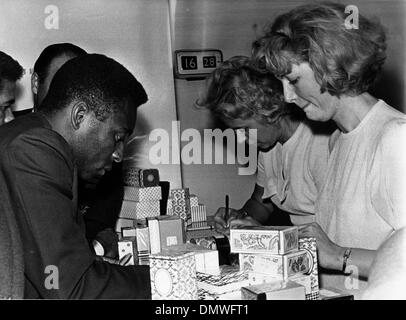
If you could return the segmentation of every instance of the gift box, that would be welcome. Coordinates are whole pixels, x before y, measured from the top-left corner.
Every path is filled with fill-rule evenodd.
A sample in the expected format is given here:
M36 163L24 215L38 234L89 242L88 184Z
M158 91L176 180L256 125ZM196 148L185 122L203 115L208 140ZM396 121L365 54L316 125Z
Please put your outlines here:
M116 221L115 230L118 233L122 233L122 229L125 228L131 228L135 227L136 223L133 219L118 218Z
M173 251L185 252L190 252L194 253L196 262L196 271L202 273L214 275L220 275L219 259L218 250L211 250L201 246L195 244L187 243L178 245L172 246L169 249ZM163 249L162 252L166 252L164 251L168 249Z
M197 300L196 266L195 262L194 253L171 252L168 248L164 254L154 254L149 256L150 275L151 283L152 300Z
M318 269L318 264L316 242L316 238L312 237L299 238L299 249L302 250L307 251L309 257L311 257L310 262L311 262L310 266L310 270L303 276L298 275L291 277L292 280L297 282L304 281L308 282L308 288L306 291L306 300L315 300L319 299L319 292Z
M190 189L187 188L183 189L172 189L170 192L170 196L172 200L172 207L173 215L179 216L180 218L184 220L185 224L185 229L191 222L191 218L190 195L189 190Z
M298 250L298 231L297 227L259 226L255 226L249 227L245 226L240 228L230 228L230 244L231 252L236 253L257 253L280 254L284 254Z
M172 202L172 198L170 197L168 197L167 206L166 215L174 215L173 211Z
M143 169L131 167L123 170L123 184L127 186L140 187L153 187L159 185L159 171L156 169Z
M199 201L197 196L193 194L191 194L190 197L190 205L191 207L195 207L199 206Z
M209 275L201 273L197 273L197 284L199 289L205 290L211 293L219 294L223 294L232 292L236 291L240 291L241 287L249 285L248 278L248 274L239 270L238 268L226 265L222 265L220 268L220 275Z
M147 187L143 188L137 187L124 186L124 200L140 202L151 201L158 201L162 199L162 194L161 187L159 186L151 187Z
M119 218L134 219L144 219L150 217L155 217L160 215L160 201L139 202L123 200L121 210L119 214Z
M122 241L118 241L118 245L119 259L121 260L125 255L130 254L131 254L131 258L129 261L128 265L134 265L137 258L136 252L134 246L134 241L132 240L120 240Z
M303 250L296 251L283 255L253 254L239 254L239 258L240 270L248 272L251 271L269 275L275 278L285 280L293 276L300 274L309 274L312 268L313 260L307 251Z
M137 252L139 256L144 255L149 255L150 253L150 245L149 228L147 227L138 227L136 230L136 234Z
M207 219L206 206L204 205L198 205L196 206L191 206L191 217L192 223L199 222L206 222L207 225Z
M185 242L184 230L183 221L180 217L174 216L167 216L163 215L158 217L150 218L147 219L148 223L151 254L159 253L162 249L174 245L181 244Z
M278 280L278 281L270 282L241 288L241 294L243 300L305 300L305 289L303 286L291 281Z

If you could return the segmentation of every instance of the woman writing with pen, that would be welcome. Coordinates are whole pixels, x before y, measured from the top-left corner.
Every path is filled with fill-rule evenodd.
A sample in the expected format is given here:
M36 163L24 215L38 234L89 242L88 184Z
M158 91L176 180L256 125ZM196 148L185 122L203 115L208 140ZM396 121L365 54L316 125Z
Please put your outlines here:
M224 122L227 126L245 134L248 139L248 128L257 130L257 144L259 148L257 180L251 198L247 200L243 207L238 210L231 208L219 208L215 215L215 228L222 233L228 233L230 225L288 225L312 222L314 217L314 203L324 178L325 169L327 165L329 135L319 127L314 126L305 119L302 111L293 105L289 105L284 101L281 84L272 74L259 72L251 66L250 58L237 56L226 61L207 78L205 95L196 104L208 108Z

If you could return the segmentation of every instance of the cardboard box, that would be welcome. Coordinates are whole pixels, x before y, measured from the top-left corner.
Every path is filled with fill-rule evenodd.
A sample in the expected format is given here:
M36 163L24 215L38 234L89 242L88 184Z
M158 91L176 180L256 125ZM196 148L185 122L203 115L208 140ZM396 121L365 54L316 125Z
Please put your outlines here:
M277 281L244 287L241 288L241 294L243 300L305 300L305 288L298 284L291 281L286 281L281 280Z
M184 243L185 241L183 221L180 217L174 216L167 216L163 215L158 217L150 218L147 219L148 223L151 254L159 253L162 249L170 246Z
M251 271L259 273L266 274L278 279L285 280L293 276L300 274L309 274L313 264L313 260L306 250L300 250L295 252L291 252L284 255L253 254L239 254L240 270L248 272Z
M298 250L298 229L296 226L290 227L264 226L252 226L254 227L231 228L230 231L230 244L231 252L236 253L256 253L279 254L284 254Z
M140 202L153 201L158 201L162 199L162 194L161 187L159 186L151 187L147 187L143 188L137 187L124 186L124 200Z
M155 217L160 215L160 201L139 202L123 200L121 210L119 214L119 218L134 219L144 219L150 217Z
M150 255L149 258L151 285L152 300L197 300L196 268L194 254L192 253L171 252L169 250L162 254L158 254Z
M139 187L153 187L159 185L159 171L156 169L142 169L134 167L130 167L123 170L123 181L124 185L128 186Z
M178 245L172 246L168 250L183 252L193 252L195 256L196 264L196 271L202 273L214 275L220 275L219 255L217 250L211 250L201 246L195 244L187 243ZM162 252L166 252L164 251L168 249L163 249Z

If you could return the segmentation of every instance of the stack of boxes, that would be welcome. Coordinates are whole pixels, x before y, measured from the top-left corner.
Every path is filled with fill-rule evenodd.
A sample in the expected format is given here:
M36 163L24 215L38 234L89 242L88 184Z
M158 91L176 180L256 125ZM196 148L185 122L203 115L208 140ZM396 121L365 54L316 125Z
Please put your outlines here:
M315 300L319 298L319 293L317 263L316 246L315 238L306 238L298 239L298 227L249 227L230 229L230 243L231 253L239 253L239 258L240 270L247 273L250 285L259 285L259 287L242 289L243 298L253 297L252 292L258 292L262 286L264 291L283 287L291 289L292 299L297 299L300 295L300 288L295 289L296 285L298 284L304 287L304 297L308 300ZM265 283L279 282L280 286L270 286ZM269 293L263 292L267 298L273 296ZM287 282L294 282L295 284L287 284ZM258 294L258 299L262 296Z
M160 215L160 201L162 197L161 187L159 185L159 171L156 169L142 169L131 167L124 171L123 179L124 187L124 197L120 213L116 223L116 231L121 239L118 244L119 250L119 260L129 253L133 253L133 259L130 260L130 264L147 264L150 251L150 245L149 232L146 218L156 217Z
M185 188L183 189L172 189L168 200L167 211L167 215L175 215L179 216L184 220L185 226L185 231L202 230L206 230L211 229L207 222L207 216L206 207L204 204L200 204L197 196L190 193L189 188Z

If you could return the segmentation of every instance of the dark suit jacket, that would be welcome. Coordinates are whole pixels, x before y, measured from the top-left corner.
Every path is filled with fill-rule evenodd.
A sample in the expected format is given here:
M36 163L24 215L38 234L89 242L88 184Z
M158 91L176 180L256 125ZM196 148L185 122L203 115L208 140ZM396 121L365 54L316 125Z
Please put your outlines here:
M0 214L6 216L15 216L19 228L24 255L25 289L24 298L44 298L81 299L85 298L128 299L146 299L151 297L150 288L149 268L145 266L124 267L97 261L89 246L85 236L82 217L77 214L77 179L75 171L74 161L70 147L63 137L54 131L44 116L39 112L23 116L0 127L0 191L4 200L10 202L4 207L7 211Z

